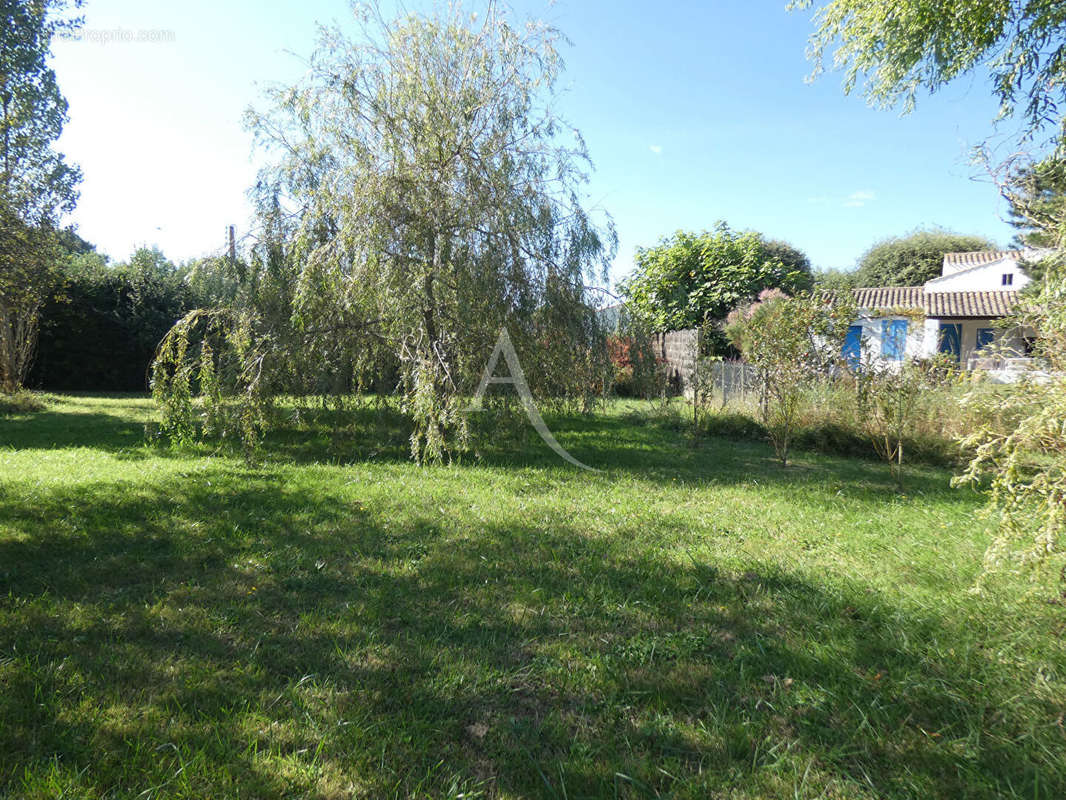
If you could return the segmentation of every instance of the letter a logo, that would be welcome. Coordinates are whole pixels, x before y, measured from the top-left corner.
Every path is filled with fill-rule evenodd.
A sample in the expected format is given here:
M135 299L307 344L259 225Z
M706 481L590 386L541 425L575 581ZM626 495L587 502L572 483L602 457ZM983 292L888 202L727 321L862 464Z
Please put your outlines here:
M516 388L527 416L535 429L548 446L557 454L568 462L582 469L595 472L601 471L582 463L567 452L557 441L544 422L534 402L523 372L507 330L503 328L491 355L480 383L472 400L471 409L480 404L485 390L489 384L513 384ZM502 353L510 373L508 377L495 377L494 373Z

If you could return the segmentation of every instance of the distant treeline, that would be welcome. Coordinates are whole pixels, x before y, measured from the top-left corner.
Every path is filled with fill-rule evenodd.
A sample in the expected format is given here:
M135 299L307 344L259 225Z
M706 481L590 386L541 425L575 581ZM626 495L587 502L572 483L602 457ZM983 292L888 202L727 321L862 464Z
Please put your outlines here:
M175 322L188 311L204 303L197 286L188 280L189 269L176 267L157 249L140 248L127 262L111 264L90 245L72 234L68 243L70 254L62 279L43 310L37 355L27 383L30 388L57 391L139 392L148 391L148 372L158 343Z

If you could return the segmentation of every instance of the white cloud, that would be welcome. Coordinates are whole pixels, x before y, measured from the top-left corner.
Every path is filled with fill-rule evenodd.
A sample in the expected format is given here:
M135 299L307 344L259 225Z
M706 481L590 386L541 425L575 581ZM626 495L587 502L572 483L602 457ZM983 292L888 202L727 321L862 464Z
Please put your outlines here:
M663 151L663 146L654 144L649 146L649 150L653 153L657 155L661 155Z
M862 190L851 193L844 202L843 206L847 208L860 208L864 206L868 203L876 199L876 193L870 190Z

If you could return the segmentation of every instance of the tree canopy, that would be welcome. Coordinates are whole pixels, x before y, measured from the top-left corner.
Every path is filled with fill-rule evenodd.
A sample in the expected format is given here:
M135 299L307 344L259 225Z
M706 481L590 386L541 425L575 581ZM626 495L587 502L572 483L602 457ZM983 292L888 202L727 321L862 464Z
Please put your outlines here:
M906 112L913 108L920 91L935 92L954 79L979 70L986 73L999 100L1001 117L1020 116L1028 133L1051 127L1054 137L1062 134L1063 116L1059 106L1066 97L1066 4L1052 0L946 0L934 3L927 0L835 0L822 4L814 0L794 0L789 8L802 9L818 6L814 17L816 30L811 38L809 52L816 63L815 74L822 70L827 51L832 51L833 65L845 72L844 90L849 93L860 85L869 102L884 107L901 106Z
M1056 247L1063 238L1063 223L1066 218L1066 160L1050 156L1038 162L1024 164L1014 170L1002 188L1009 205L1009 223L1018 230L1014 243L1020 247Z
M375 353L397 365L403 400L413 419L412 454L419 460L440 458L466 440L463 396L472 390L504 325L520 354L536 345L538 359L523 360L529 383L567 397L590 391L593 357L586 357L597 316L585 297L587 278L604 279L615 245L609 220L597 224L580 200L590 164L581 136L555 114L551 100L560 68L557 30L538 22L515 26L495 4L482 17L443 3L427 15L385 19L376 6L356 10L361 34L352 40L336 29L326 30L301 82L271 91L267 110L249 112L248 123L274 159L257 186L262 223L244 284L259 286L211 315L200 314L179 325L156 370L157 395L181 398L188 361L205 353L180 341L209 319L226 328L211 341L229 346L228 361L242 364L226 378L228 391L258 408L276 392L321 390L325 376L360 383L376 371L366 360ZM166 407L184 413L182 401Z
M160 342L177 320L199 304L195 287L183 279L185 271L176 266L157 249L140 248L126 261L111 265L89 244L72 232L66 235L60 288L42 307L38 353L27 382L30 387L53 390L144 391L151 361Z
M664 239L655 247L637 249L635 272L619 286L631 311L658 331L686 329L703 325L705 321L721 320L740 303L751 301L764 289L779 288L790 293L810 288L812 284L810 262L802 252L788 243L768 239L758 232L735 232L723 221L712 230L699 233L680 231Z
M913 232L904 236L886 238L874 244L860 257L854 280L856 286L911 286L920 285L942 274L943 257L946 253L995 249L995 244L984 237L960 234L933 228Z
M0 153L0 199L14 209L24 223L31 225L53 221L58 213L71 210L77 198L76 187L81 174L53 148L67 120L67 104L59 89L54 72L48 62L53 37L60 31L76 26L80 21L63 15L70 3L59 0L0 0Z
M55 229L59 215L73 208L80 173L53 148L67 119L67 106L48 63L53 35L80 23L62 14L71 5L61 0L0 0L0 388L9 393L20 389L32 363L38 335L40 310L54 286L61 248Z
M812 273L814 285L817 290L832 292L849 290L858 286L857 277L855 270L827 269L819 269Z

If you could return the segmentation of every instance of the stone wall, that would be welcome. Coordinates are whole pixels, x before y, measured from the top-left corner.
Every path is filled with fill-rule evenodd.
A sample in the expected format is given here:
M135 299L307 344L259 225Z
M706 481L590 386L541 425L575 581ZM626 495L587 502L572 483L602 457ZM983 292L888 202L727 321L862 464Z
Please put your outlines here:
M666 364L667 372L672 388L679 393L686 390L695 368L699 333L697 329L690 329L654 334L652 342L656 357Z

